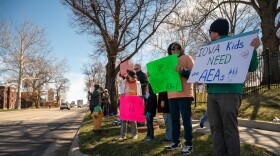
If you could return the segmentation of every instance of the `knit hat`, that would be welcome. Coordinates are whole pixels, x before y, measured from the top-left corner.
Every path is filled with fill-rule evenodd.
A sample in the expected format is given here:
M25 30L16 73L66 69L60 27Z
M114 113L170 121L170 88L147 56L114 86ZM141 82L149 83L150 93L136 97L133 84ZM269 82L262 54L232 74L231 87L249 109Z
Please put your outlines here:
M99 89L100 87L100 85L99 84L95 84L94 87L95 89Z
M134 70L128 70L128 75L134 78L137 78L136 73Z
M227 35L228 35L229 29L229 24L227 20L222 18L219 18L213 22L210 27L210 30L208 31L217 32L220 36Z

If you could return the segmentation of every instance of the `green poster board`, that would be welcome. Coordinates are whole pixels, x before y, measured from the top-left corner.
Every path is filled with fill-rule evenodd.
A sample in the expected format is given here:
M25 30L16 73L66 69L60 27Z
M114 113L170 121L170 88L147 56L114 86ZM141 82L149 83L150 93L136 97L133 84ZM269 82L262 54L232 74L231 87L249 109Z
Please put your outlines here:
M182 91L182 86L180 78L179 73L175 71L176 67L178 64L178 55L172 55L154 61L147 64L147 68L149 75L149 81L154 92L155 93L170 91Z

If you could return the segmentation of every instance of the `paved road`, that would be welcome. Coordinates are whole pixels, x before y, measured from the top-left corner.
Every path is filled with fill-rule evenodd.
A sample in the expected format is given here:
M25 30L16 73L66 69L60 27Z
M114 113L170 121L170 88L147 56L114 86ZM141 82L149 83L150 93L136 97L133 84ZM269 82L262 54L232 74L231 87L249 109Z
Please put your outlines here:
M47 156L51 155L54 156L62 156L67 155L73 138L78 129L82 122L82 119L85 114L87 107L83 108L73 108L70 110L59 110L59 108L45 109L28 110L8 112L0 112L0 156L4 155L31 156L36 156L40 155Z

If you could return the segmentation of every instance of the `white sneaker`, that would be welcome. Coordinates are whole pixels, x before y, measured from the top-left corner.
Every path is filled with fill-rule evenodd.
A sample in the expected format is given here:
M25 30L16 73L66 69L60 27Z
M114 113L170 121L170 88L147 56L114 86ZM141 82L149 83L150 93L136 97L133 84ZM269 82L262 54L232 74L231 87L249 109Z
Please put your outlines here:
M190 154L192 151L192 146L188 146L184 145L182 151L181 152L185 155Z
M134 135L133 137L134 141L136 139L138 139L138 135Z
M122 140L126 139L126 136L122 137L119 137L118 140Z
M168 150L173 150L181 148L182 144L181 146L181 143L176 144L174 143L171 144L167 146L165 146L165 149Z

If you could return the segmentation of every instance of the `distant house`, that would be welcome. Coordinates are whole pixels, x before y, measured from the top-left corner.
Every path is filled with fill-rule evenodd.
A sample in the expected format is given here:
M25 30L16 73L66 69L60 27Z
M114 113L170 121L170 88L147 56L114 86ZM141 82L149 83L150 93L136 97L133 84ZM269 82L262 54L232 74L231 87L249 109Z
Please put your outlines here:
M16 98L16 88L9 86L0 86L0 109L13 109L15 108Z

